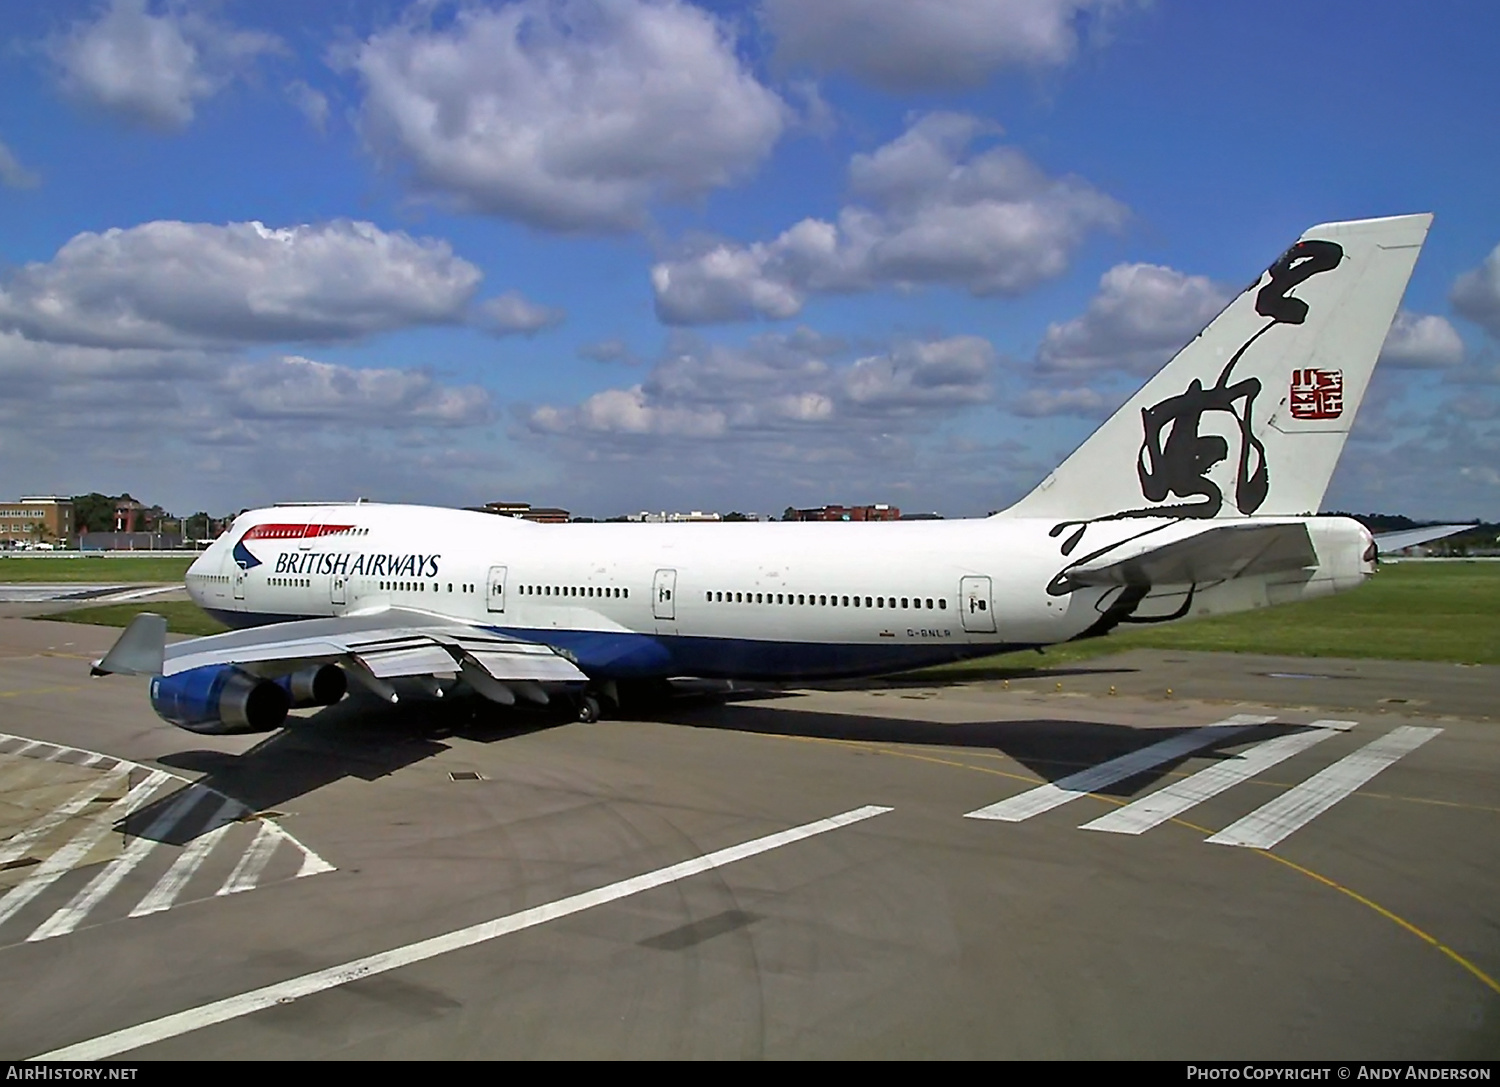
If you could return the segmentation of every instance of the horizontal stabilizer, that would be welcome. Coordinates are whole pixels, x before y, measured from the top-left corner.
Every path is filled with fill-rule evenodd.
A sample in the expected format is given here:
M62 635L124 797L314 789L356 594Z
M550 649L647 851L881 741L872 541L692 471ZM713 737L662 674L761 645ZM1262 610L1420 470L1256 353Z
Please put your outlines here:
M151 613L141 613L134 618L104 658L92 665L91 674L95 676L114 674L157 675L163 673L167 624L165 617Z
M1380 554L1390 554L1407 548L1438 540L1477 527L1474 523L1429 526L1376 535L1374 539Z
M1246 576L1301 569L1318 565L1318 558L1304 523L1262 523L1244 521L1212 526L1185 538L1154 544L1148 536L1113 550L1093 563L1082 563L1064 572L1070 587L1091 586L1140 586L1208 584ZM1134 550L1121 558L1121 551Z

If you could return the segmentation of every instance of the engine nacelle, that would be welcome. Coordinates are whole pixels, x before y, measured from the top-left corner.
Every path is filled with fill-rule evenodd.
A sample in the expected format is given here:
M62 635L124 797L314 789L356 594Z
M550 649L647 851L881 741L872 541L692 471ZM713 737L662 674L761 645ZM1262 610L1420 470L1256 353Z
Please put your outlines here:
M289 692L275 681L260 678L232 665L209 665L168 676L153 676L150 688L150 702L158 715L176 726L198 733L219 735L267 731L279 727L285 720L290 703Z
M325 664L320 666L312 666L278 679L274 681L289 694L291 708L303 708L334 705L344 697L348 688L347 677L341 668L333 664Z

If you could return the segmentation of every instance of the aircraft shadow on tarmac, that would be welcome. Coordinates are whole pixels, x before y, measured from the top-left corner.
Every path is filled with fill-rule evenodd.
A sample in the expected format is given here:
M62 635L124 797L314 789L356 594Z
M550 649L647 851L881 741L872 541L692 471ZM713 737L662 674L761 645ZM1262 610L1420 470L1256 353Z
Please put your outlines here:
M447 737L488 744L574 722L569 707L499 708L476 698L455 698L445 703L407 702L393 706L365 698L350 698L276 731L242 754L190 748L157 759L163 766L202 775L195 784L238 800L252 813L273 811L299 797L346 778L374 781L448 750ZM773 704L775 699L796 697L792 692L730 684L687 684L676 695L626 707L615 719L649 721L697 728L871 743L983 749L1004 754L1027 768L1048 783L1159 742L1189 729L1140 728L1059 718L952 723L784 709ZM1188 758L1230 758L1234 749L1300 728L1273 724L1253 727L1099 790L1109 795L1126 796L1174 772ZM188 786L182 786L132 814L116 828L141 837ZM154 836L165 842L181 845L213 827L176 820L172 830Z
M393 706L368 698L352 697L307 717L294 719L241 754L189 748L158 758L160 764L199 776L196 787L215 790L244 804L251 813L273 811L296 798L346 778L373 781L450 749L443 739L453 736L485 744L573 722L573 714L566 708L498 709L476 698L456 698L446 702L406 702ZM156 820L189 786L183 785L117 823L117 829L143 838ZM172 831L151 836L169 844L182 844L212 828L179 821Z
M1199 727L1145 729L1115 724L1057 718L951 723L785 709L770 705L737 705L724 700L713 706L700 699L698 706L676 708L656 719L690 727L865 743L982 749L1002 754L1025 766L1043 782L1054 782L1077 772L1129 754ZM1229 759L1245 746L1291 732L1305 731L1306 726L1269 723L1248 728L1095 791L1112 796L1131 796L1150 784L1174 773L1188 759Z

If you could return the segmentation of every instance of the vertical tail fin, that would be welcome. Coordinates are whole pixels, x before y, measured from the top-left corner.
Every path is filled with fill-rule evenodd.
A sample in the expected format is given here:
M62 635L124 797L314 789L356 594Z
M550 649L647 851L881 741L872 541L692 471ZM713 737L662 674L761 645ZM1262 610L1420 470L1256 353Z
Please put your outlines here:
M1002 516L1080 519L1127 517L1239 517L1253 515L1306 515L1317 512L1433 217L1430 213L1314 226L1036 488Z

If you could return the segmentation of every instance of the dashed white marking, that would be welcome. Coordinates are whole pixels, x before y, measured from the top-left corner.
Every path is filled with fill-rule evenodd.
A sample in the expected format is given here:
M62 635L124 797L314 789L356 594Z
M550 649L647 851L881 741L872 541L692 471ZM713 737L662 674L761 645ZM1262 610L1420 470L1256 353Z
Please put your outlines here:
M868 806L711 853L632 878L496 919L174 1014L39 1055L35 1060L76 1061L103 1059L267 1008L475 945L699 874L888 812L888 807Z
M224 824L246 809L244 805L213 790L207 790L225 801L220 809L205 827L206 831L186 847L163 878L128 916L137 916L170 908L213 847L222 840L228 828ZM70 802L0 850L0 865L19 856L35 841L76 813L105 788L104 783L88 787ZM274 841L286 841L301 853L302 861L295 878L335 871L334 867L274 821L268 820L262 825L270 826ZM86 755L80 766L88 766L107 761L112 762L112 772L128 774L132 770L165 773L136 763L80 748L64 747L60 751ZM22 746L13 754L56 745L0 732L0 743L14 742ZM167 775L185 785L195 785L190 780L175 774Z
M155 819L140 837L132 838L124 851L100 872L67 904L59 909L27 937L28 941L33 942L68 933L74 930L103 899L158 845L161 838L172 831L176 826L204 796L209 795L207 790L194 786L182 792L170 806Z
M965 814L966 818L1020 822L1203 747L1222 741L1251 727L1273 721L1275 717L1241 714L1173 737L999 802Z
M1317 721L1308 730L1275 737L1083 825L1082 829L1134 835L1143 833L1242 782L1342 731L1325 725L1329 722Z
M122 797L91 819L89 825L64 846L50 854L29 876L0 899L0 925L6 921L65 873L74 868L112 828L115 819L128 815L145 802L163 784L173 777L169 773L154 771Z
M1206 840L1210 843L1269 849L1347 796L1405 755L1440 733L1443 729L1412 726L1402 726L1342 759Z
M170 909L189 881L214 847L223 839L233 825L234 812L244 809L239 802L226 798L207 826L212 828L201 834L184 848L172 865L148 894L130 912L128 916L135 917Z
M124 786L128 778L129 768L120 766L83 787L67 801L18 834L9 839L0 849L0 865L16 859L28 852L31 846L81 811L103 793L111 789Z
M220 896L232 894L253 889L280 841L269 821L262 821L250 846L242 855L228 878L215 894Z

